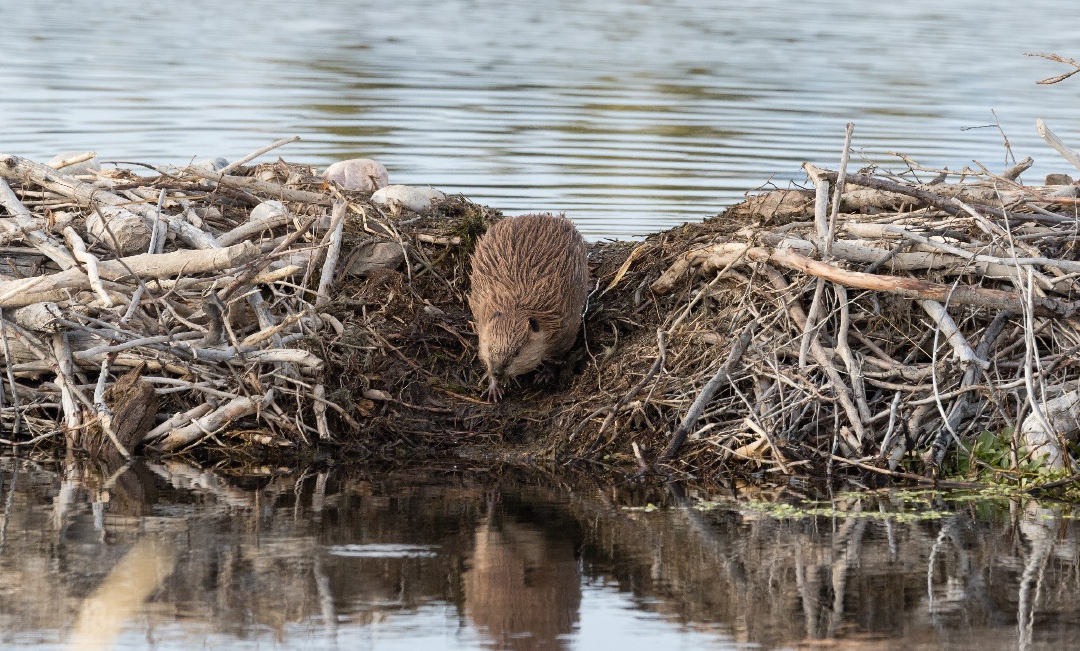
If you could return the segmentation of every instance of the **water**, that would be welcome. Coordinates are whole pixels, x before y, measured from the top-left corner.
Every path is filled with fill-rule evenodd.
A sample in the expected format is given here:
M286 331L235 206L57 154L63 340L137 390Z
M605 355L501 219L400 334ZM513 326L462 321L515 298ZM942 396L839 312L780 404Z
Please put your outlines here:
M1029 155L1037 160L1028 182L1070 168L1038 140L1033 123L1039 116L1075 147L1080 147L1076 78L1051 87L1033 83L1067 68L1022 54L1045 51L1076 57L1075 3L1067 0L872 3L859 0L553 0L527 5L496 0L400 0L360 4L349 0L238 2L207 0L150 3L133 0L5 0L0 6L1 150L43 160L60 151L94 149L105 158L175 164L202 157L238 158L282 136L299 134L304 140L277 152L290 160L321 166L352 156L373 156L387 164L393 182L429 184L514 213L537 210L567 211L591 238L633 236L715 214L758 186L802 181L802 160L836 166L847 120L856 122L856 168L870 159L905 169L888 151L900 151L927 165L959 169L976 159L995 170L1006 165L1002 134L993 125L995 112L1018 158Z
M1036 137L1033 121L1041 116L1069 143L1080 148L1079 77L1048 87L1033 82L1067 69L1023 54L1043 51L1076 57L1075 4L1067 0L870 3L853 0L552 0L530 4L491 0L262 2L94 0L4 0L0 5L0 151L46 160L61 151L95 149L106 159L176 164L216 155L234 159L286 135L304 137L277 154L318 167L359 155L385 162L394 182L431 185L507 211L566 210L590 237L629 237L713 215L755 188L800 183L802 161L836 166L846 121L856 123L854 168L873 162L904 170L893 150L931 167L1008 164L999 123L1017 156L1037 159L1026 180L1070 169ZM0 461L0 647L20 649L658 649L743 648L1073 649L1080 619L1077 513L1069 507L968 496L889 493L846 497L807 517L782 517L742 498L703 512L691 507L712 496L612 487L534 477L498 480L450 469L409 476L359 476L339 470L226 477L176 465L139 465L126 470L8 460Z
M946 493L894 491L845 495L799 510L756 502L748 496L720 500L675 486L655 489L601 487L586 481L503 473L498 479L457 468L427 468L417 475L365 476L339 469L226 477L177 464L142 464L126 469L55 465L0 458L0 645L5 649L567 649L727 649L838 648L1073 649L1080 619L1079 512L1068 506ZM781 490L768 496L790 505L798 494Z

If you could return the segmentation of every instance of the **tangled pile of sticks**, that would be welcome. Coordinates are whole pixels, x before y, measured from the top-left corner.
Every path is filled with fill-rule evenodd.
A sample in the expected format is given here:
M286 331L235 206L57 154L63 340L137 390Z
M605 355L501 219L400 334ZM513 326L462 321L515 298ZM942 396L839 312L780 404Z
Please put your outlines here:
M1078 257L1080 188L1064 175L1053 175L1046 185L1022 185L1017 178L1033 164L1030 158L997 175L984 168L957 172L926 169L904 156L905 170L895 173L872 169L846 174L851 126L838 173L805 164L814 190L782 190L755 196L705 224L651 237L600 280L610 297L623 285L632 303L619 309L646 336L631 340L587 381L603 388L600 395L564 410L560 423L573 433L563 450L586 457L631 452L643 470L658 462L676 463L696 474L722 466L752 464L786 474L840 463L898 477L905 454L918 453L921 468L938 472L949 449L966 455L985 431L1004 441L1010 459L999 466L1006 472L1023 464L1072 469L1074 463L1066 451L1080 433L1080 263ZM1040 123L1041 134L1080 168L1080 160Z
M152 176L139 176L126 169L101 169L92 153L45 165L12 155L0 155L0 203L8 213L0 219L0 343L3 359L0 417L6 445L33 446L62 432L79 448L128 457L138 444L173 452L236 428L235 423L258 422L259 428L234 432L253 443L288 447L299 441L330 437L326 412L349 415L326 397L322 378L323 360L302 344L308 337L343 327L323 310L340 263L345 216L365 213L372 205L356 205L348 195L303 167L279 162L246 169L243 164L287 139L230 165L210 160L180 169L151 168Z

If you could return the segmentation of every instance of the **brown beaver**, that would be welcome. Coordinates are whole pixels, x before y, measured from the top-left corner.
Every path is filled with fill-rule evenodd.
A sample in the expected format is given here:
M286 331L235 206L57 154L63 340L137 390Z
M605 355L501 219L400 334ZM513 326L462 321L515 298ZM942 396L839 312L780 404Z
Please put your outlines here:
M488 387L485 393L494 402L502 397L501 383L537 368L544 360L551 360L565 352L573 345L582 322L582 313L588 291L587 249L583 239L569 219L549 214L533 214L505 219L493 225L479 241L472 259L471 286L468 298L479 338L479 356L487 369Z

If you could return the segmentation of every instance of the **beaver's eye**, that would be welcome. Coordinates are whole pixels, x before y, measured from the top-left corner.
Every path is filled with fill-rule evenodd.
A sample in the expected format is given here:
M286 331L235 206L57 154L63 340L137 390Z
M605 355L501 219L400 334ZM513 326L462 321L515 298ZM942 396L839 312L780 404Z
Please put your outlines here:
M501 312L496 311L491 314L491 318L497 318L501 317Z
M538 320L531 316L528 320L529 329L533 332L539 332L539 327Z

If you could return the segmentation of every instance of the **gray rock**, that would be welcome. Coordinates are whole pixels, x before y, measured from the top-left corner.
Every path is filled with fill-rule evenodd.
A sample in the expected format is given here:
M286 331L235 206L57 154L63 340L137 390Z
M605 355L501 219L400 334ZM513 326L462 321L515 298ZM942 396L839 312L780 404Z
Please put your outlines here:
M404 252L398 243L381 241L370 241L363 244L351 254L348 274L364 277L377 270L395 270L401 267L404 262Z

